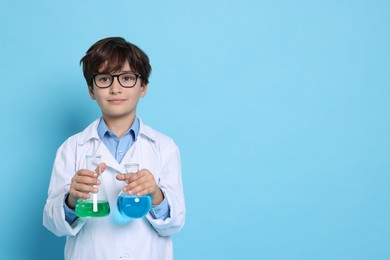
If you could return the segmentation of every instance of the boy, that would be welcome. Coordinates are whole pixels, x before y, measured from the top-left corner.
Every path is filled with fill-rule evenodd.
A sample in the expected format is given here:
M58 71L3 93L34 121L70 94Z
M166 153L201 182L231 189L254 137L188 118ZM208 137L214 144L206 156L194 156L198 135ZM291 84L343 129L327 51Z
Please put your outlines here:
M47 199L44 210L43 225L57 236L66 236L65 259L134 259L138 260L173 259L173 249L171 236L181 230L185 220L185 206L183 192L179 151L175 143L168 137L145 125L135 113L139 99L146 95L151 68L147 55L136 46L119 37L104 38L95 43L81 60L90 96L100 107L102 115L83 131L67 139L58 150L55 158ZM117 196L122 191L139 196L151 195L152 207L146 217L129 221L118 221ZM99 191L105 191L112 212L106 217L80 218L75 215L76 200L90 198L89 194ZM86 170L85 155L101 155L103 163L99 165L100 176L95 171ZM139 163L141 170L132 175L126 174L124 165L131 162Z

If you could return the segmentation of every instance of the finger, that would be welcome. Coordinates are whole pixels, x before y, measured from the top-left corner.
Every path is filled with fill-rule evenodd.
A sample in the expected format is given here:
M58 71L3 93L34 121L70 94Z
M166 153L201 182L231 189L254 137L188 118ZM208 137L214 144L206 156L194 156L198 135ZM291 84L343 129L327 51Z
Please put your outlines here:
M76 176L72 179L72 183L77 183L91 185L100 185L100 181L97 177L96 172L92 177L90 176L79 176L81 175Z
M132 193L137 195L138 196L142 196L146 195L153 194L156 192L156 188L151 186L140 186L136 187L136 189L130 191L132 192Z
M101 163L95 170L95 171L98 175L102 174L105 170L106 169L106 165L105 163Z
M126 181L127 185L125 186L126 190L130 190L133 189L138 186L143 184L144 183L148 181L143 177L135 176L134 176L127 174L125 174L126 178Z
M144 178L153 178L153 177L149 171L145 170L140 170L140 171L133 173L126 173L126 179L130 182L138 181Z
M137 174L135 173L124 173L116 175L116 179L122 181L126 181L126 183L132 182L139 178ZM133 176L135 175L136 175L137 176Z
M78 198L89 199L90 197L90 193L97 193L99 189L93 186L81 184L75 184L70 190L70 194L74 197Z
M137 180L132 182L125 186L123 190L131 195L134 194L138 194L136 195L141 196L147 194L153 193L156 191L157 187L156 182L155 184L154 178L150 179L145 176Z
M116 179L121 181L125 181L126 179L126 174L118 174L117 176L116 174Z
M78 191L71 191L70 194L78 199L90 199L90 197L91 197L89 193L86 193Z
M94 185L79 183L74 183L71 189L72 189L79 192L90 193L97 193L98 191L98 187Z
M85 176L95 178L98 176L96 172L95 171L85 170L87 169L82 169L78 171L77 171L75 175L74 174L74 178L80 177L81 176Z

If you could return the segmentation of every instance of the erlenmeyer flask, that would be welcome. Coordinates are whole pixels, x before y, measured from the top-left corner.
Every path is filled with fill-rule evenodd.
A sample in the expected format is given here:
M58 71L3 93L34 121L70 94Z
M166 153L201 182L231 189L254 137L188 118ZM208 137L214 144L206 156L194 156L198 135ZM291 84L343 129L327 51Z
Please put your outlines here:
M118 194L117 203L118 210L123 217L128 218L141 218L145 217L148 212L150 211L152 203L151 204L151 199L150 195L139 196L135 195L130 195L122 191ZM125 164L126 173L135 173L139 171L139 164L135 163ZM123 184L126 185L126 182Z
M108 201L107 196L104 190L101 185L95 187L99 188L97 193L90 193L90 199L79 199L76 205L75 212L78 217L102 217L107 216L110 212L110 207ZM89 170L94 171L97 170L98 178L100 177L99 166L101 162L101 156L96 156L86 155L86 169Z

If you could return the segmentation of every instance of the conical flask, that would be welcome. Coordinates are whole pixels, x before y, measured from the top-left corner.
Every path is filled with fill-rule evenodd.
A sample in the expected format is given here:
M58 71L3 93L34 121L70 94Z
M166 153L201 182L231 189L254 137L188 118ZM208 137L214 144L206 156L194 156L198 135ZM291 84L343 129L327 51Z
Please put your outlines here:
M90 199L79 199L76 205L75 212L77 216L82 218L89 217L102 217L107 216L110 212L110 207L108 202L107 195L104 190L102 184L98 186L93 186L98 188L98 193L90 193ZM100 170L99 166L101 162L101 156L96 156L86 155L86 169L92 171L96 171L98 175L98 178L100 178Z
M152 204L150 195L139 196L135 195L129 195L128 193L121 191L118 196L117 200L117 204L118 210L123 217L130 219L137 218L141 218L145 217L150 210ZM125 164L126 173L135 173L139 171L139 164L135 163ZM124 180L124 186L126 183Z

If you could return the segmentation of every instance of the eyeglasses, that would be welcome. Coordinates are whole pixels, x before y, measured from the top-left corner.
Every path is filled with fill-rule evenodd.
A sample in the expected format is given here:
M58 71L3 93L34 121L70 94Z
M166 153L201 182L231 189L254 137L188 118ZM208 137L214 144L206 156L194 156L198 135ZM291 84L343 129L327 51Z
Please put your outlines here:
M107 74L98 74L93 76L93 80L96 86L100 88L107 88L111 86L114 80L114 78L117 78L121 86L127 88L131 88L135 86L137 82L138 78L140 78L142 74L138 74L131 72L126 72L119 74L115 75Z

